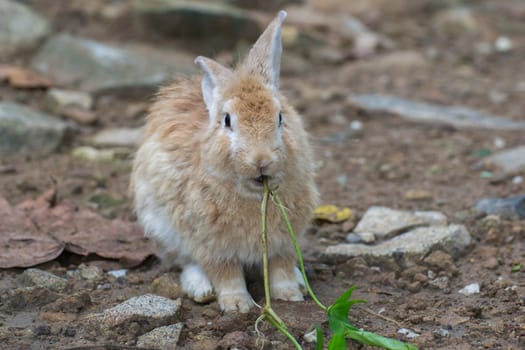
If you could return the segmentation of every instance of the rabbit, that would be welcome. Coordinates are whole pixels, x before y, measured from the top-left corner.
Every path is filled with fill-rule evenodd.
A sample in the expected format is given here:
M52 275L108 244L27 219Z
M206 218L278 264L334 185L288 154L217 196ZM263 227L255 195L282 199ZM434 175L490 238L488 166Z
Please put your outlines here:
M314 157L302 119L279 91L280 60L282 51L281 28L287 12L281 10L258 39L244 60L233 70L211 59L200 56L194 60L204 73L201 79L179 78L172 84L161 89L149 112L142 142L135 155L130 183L137 215L147 235L154 241L160 258L167 263L182 268L180 279L183 291L196 302L205 302L216 297L221 309L226 312L234 311L245 313L255 304L247 289L244 274L245 269L260 269L262 264L261 219L261 201L263 194L263 180L267 179L270 188L277 191L287 209L292 224L298 237L305 231L318 198L318 193L314 180ZM267 220L270 288L271 298L295 301L303 300L302 278L296 266L296 255L284 222L276 205L269 204Z

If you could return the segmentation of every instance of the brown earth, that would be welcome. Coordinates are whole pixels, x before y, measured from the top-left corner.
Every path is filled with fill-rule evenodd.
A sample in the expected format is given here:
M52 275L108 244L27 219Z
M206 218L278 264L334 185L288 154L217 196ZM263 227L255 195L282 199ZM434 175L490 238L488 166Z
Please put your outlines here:
M525 8L522 1L419 1L397 0L351 1L313 1L326 14L344 11L360 17L373 31L386 35L396 46L366 59L347 58L337 63L311 63L308 73L283 75L283 89L305 117L320 160L318 182L323 202L351 207L360 216L371 204L413 210L438 210L444 212L451 222L465 224L473 238L473 245L458 260L451 263L444 260L393 270L385 266L369 266L363 259L355 258L339 264L323 261L320 254L326 245L344 241L346 233L340 225L315 224L308 233L307 260L312 285L320 299L328 303L351 285L359 286L354 296L368 301L367 305L356 305L349 318L357 327L405 340L396 330L405 327L422 335L411 341L423 349L525 349L525 272L511 272L514 265L525 262L525 221L485 220L469 211L477 200L484 197L524 194L525 183L514 184L509 180L495 183L483 177L475 166L483 150L495 150L494 138L503 138L509 147L525 144L525 133L516 131L464 130L411 123L391 116L372 116L352 108L345 98L352 93L385 93L446 105L464 105L517 120L525 120ZM13 170L0 174L0 192L12 205L56 187L61 198L73 199L79 207L90 207L88 197L94 193L107 193L126 200L102 213L107 217L134 220L127 191L130 162L96 164L75 160L69 155L72 147L83 144L83 137L110 126L136 126L142 124L142 113L149 99L103 96L96 101L95 110L100 122L71 140L56 153L44 158L29 155L0 158L0 168ZM11 331L1 336L1 349L66 349L75 345L100 344L134 345L135 339L124 336L117 338L93 338L83 328L81 317L148 291L153 280L164 272L158 260L152 258L130 272L126 280L76 281L68 285L69 296L81 304L74 313L43 305L6 310L0 313L0 326ZM173 46L176 42L136 30L128 13L111 22L96 15L100 1L26 1L54 22L56 30L65 30L102 41L119 42L146 40L160 47ZM182 321L186 323L178 345L185 349L214 349L222 339L222 346L238 345L242 348L257 349L254 323L260 312L256 308L246 315L220 315L217 303L201 306L183 297ZM275 302L275 308L307 349L314 347L301 339L317 322L327 329L327 323L312 301L298 303ZM476 27L468 30L441 24L437 17L446 7L445 3L460 3L471 6L476 12ZM62 275L83 263L109 269L119 268L118 262L65 253L56 260L38 267ZM44 90L16 90L4 84L0 88L1 99L22 101L37 108L43 108ZM511 37L514 47L510 52L483 54L476 51L476 43L493 41L500 35ZM267 341L277 341L266 348L292 348L282 335L265 325L261 328ZM408 51L421 55L423 62L385 61L381 57L398 51ZM0 270L2 288L15 288L21 269ZM427 284L429 267L439 276L448 276L450 285L440 288ZM407 190L424 190L432 195L427 201L414 201L404 197ZM362 121L363 130L356 134L337 136L353 120ZM473 282L480 283L481 293L469 296L460 295L458 290ZM258 303L264 302L260 283L253 283L250 287ZM493 91L504 93L504 102L489 98ZM28 55L21 55L14 60L23 66L28 64ZM82 293L88 293L90 302L77 301Z

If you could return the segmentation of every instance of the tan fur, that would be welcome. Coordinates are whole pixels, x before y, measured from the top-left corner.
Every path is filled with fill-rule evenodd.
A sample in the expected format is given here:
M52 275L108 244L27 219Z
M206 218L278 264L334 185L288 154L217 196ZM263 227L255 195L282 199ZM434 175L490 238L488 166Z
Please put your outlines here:
M149 112L144 140L136 155L131 182L137 212L140 218L142 213L162 212L175 232L174 236L149 232L157 223L143 219L146 224L146 233L156 240L160 255L179 264L196 263L206 272L224 309L247 311L239 306L243 303L228 295L227 291L241 288L243 283L242 266L261 264L261 193L246 193L242 182L260 175L259 167L253 165L253 159L273 157L268 171L276 181L271 186L278 186L278 192L286 207L297 235L301 235L307 226L318 197L314 181L314 164L313 155L300 117L282 95L268 88L265 79L241 66L221 88L221 101L232 100L232 108L238 117L238 133L242 136L246 146L233 153L227 133L223 130L221 114L212 124L203 100L199 79L180 79L161 90ZM275 281L294 279L295 254L283 221L276 205L270 203L268 213L268 241L271 267ZM276 117L281 109L283 117L282 143L276 137ZM277 289L271 293L280 298L296 300Z

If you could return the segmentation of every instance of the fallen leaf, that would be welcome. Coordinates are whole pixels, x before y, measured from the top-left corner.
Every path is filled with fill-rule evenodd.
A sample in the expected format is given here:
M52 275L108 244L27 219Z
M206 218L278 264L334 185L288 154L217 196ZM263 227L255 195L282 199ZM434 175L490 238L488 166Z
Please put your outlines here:
M21 211L11 206L6 199L0 196L0 268L27 267L34 266L54 259L60 255L64 248L64 244L50 236L37 230L37 229L28 217Z
M104 258L117 259L127 267L132 267L140 264L149 256L153 255L149 240L145 237L142 229L139 224L116 219L112 220L106 219L96 212L86 209L79 209L72 201L66 200L56 203L54 192L48 191L38 198L21 203L19 207L24 209L39 228L57 239L65 243L65 250L77 254L85 256L95 254Z
M12 87L24 89L39 88L47 88L54 84L47 78L31 70L26 69L18 66L12 65L0 65L0 81L7 81Z
M324 206L317 207L314 211L314 218L318 220L326 221L334 223L344 222L352 217L352 213L351 209L347 208L340 208L334 205L322 205Z

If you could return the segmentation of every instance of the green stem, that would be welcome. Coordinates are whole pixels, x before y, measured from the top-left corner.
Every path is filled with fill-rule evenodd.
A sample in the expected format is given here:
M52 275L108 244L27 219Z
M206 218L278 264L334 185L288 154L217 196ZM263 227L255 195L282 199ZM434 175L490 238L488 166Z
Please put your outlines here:
M302 350L301 346L295 338L289 332L283 324L281 324L271 316L267 315L265 317L268 321L270 323L275 327L282 333L293 343L297 350Z
M265 308L271 310L271 303L268 267L268 262L267 239L267 212L269 192L267 178L264 178L263 184L264 186L264 190L261 210L262 216L262 229L261 238L262 244L263 266L263 274L265 297Z
M280 198L277 194L272 192L271 193L277 204L286 223L288 232L291 239L293 243L297 256L300 268L305 285L306 289L313 300L319 307L325 311L327 310L327 307L322 304L314 293L309 283L307 278L303 260L299 245L295 236L294 231L288 216L285 208Z

